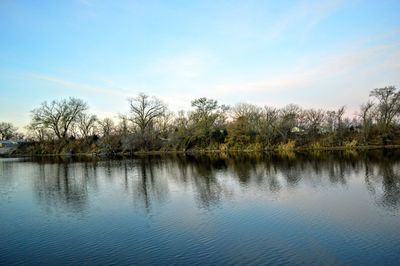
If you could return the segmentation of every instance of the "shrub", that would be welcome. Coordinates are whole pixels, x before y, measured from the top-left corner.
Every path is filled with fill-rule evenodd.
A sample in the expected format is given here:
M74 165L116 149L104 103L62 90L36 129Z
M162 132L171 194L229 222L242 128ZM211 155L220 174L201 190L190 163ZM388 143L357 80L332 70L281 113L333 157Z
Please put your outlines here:
M322 148L322 145L317 141L318 142L314 142L310 144L309 148L313 150L317 150Z
M350 141L345 141L344 143L344 147L347 149L352 149L356 147L358 143L357 140L354 139Z
M296 145L296 141L292 140L290 140L286 143L281 143L277 146L277 150L280 151L289 151L294 150Z

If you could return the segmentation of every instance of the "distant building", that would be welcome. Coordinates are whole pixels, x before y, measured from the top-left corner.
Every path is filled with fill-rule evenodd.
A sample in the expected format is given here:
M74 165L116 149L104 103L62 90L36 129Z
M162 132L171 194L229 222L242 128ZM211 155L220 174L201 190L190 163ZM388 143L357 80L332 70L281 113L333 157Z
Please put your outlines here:
M291 133L303 133L304 131L304 130L296 126L291 129Z
M19 141L3 140L5 141L0 141L0 155L6 155L10 154L18 148L20 144L20 142Z
M20 142L8 140L3 140L5 141L0 141L0 148L14 148L18 147L19 143Z

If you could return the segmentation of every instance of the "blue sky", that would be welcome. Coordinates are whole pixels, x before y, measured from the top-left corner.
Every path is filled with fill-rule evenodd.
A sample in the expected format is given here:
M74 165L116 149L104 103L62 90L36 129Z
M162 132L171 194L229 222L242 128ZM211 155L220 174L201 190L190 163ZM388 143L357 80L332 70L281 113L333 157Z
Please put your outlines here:
M114 117L119 113L129 112L127 98L142 92L159 97L167 103L172 110L189 109L191 100L203 96L216 99L223 104L245 102L280 107L293 102L307 108L333 109L346 104L349 114L353 114L362 102L366 102L371 89L388 85L400 86L400 1L164 1L97 1L93 0L49 1L28 1L0 0L0 121L11 121L21 128L29 123L31 110L44 101L75 96L88 102L92 112L101 117Z

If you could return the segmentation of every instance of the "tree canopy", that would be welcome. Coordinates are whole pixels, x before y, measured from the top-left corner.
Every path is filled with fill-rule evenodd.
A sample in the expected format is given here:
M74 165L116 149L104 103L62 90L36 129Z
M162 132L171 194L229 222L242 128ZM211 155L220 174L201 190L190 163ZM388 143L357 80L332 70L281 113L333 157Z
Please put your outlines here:
M17 132L17 128L12 125L14 124L7 122L0 122L0 140L8 140L16 136Z
M31 111L32 115L32 126L40 126L52 130L58 139L67 139L72 124L78 120L78 119L88 108L87 104L81 100L76 98L71 97L68 99L58 100L60 101L54 100L50 103L46 102L42 102L41 106Z
M334 110L325 110L313 108L303 108L292 103L281 108L267 106L259 106L248 103L240 103L231 107L219 104L217 100L204 97L195 99L191 103L192 109L188 111L179 111L176 115L158 98L141 93L136 97L128 99L130 109L129 114L119 114L118 118L108 117L100 119L95 115L87 113L88 107L84 101L74 98L64 99L45 102L32 111L32 121L29 127L36 139L43 143L47 141L57 141L68 144L69 139L76 140L85 139L84 143L95 149L103 149L115 151L211 149L215 150L234 149L273 149L290 143L302 147L333 147L351 145L384 145L393 144L400 145L400 91L394 86L371 90L369 101L361 106L357 115L350 117L344 105ZM0 139L9 139L16 130L10 123L2 122L0 126Z

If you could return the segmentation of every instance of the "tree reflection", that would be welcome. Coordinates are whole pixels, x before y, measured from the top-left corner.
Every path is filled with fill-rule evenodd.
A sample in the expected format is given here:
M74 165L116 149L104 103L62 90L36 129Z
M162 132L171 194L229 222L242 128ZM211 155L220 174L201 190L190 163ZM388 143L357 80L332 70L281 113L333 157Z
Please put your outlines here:
M78 175L77 172L76 165L64 163L57 164L39 164L39 170L34 183L37 200L46 207L46 210L51 211L60 205L64 206L69 210L76 213L80 212L86 208L88 196L86 180L86 176Z
M144 157L139 159L138 159L132 168L128 169L127 162L128 161L124 161L123 163L128 171L132 171L136 172L134 178L129 178L128 187L130 187L131 192L134 200L134 204L143 207L148 213L151 209L153 204L166 202L169 194L168 180L164 177L162 166L159 161L151 159L150 157Z
M369 160L365 160L365 183L368 190L374 198L377 204L386 208L395 210L400 207L400 164L394 160L390 157L387 156L382 158L374 164Z
M302 153L296 154L296 158L288 158L278 154L233 154L192 156L188 155L168 156L148 156L119 160L75 162L71 161L53 162L41 162L36 173L34 185L38 201L50 211L61 206L72 212L83 212L88 205L89 198L93 192L102 189L106 189L111 185L117 188L124 194L132 197L135 208L139 208L150 212L155 205L159 206L167 202L171 195L171 186L174 186L174 191L188 191L193 194L193 198L201 208L209 209L219 205L223 200L237 195L247 189L266 194L278 194L286 190L295 190L300 189L304 186L311 186L316 188L320 186L331 186L336 187L347 186L352 178L364 177L366 187L377 205L392 210L397 210L400 206L400 170L399 161L400 157L398 151L373 151L368 153L340 152L319 152L315 154Z
M197 203L203 208L209 208L214 205L217 205L221 199L224 189L222 185L216 177L216 173L219 171L226 171L226 162L221 157L205 156L180 156L175 159L179 162L175 164L175 160L171 161L171 166L168 168L172 170L173 175L178 182L184 182L184 186L188 185L193 189Z

